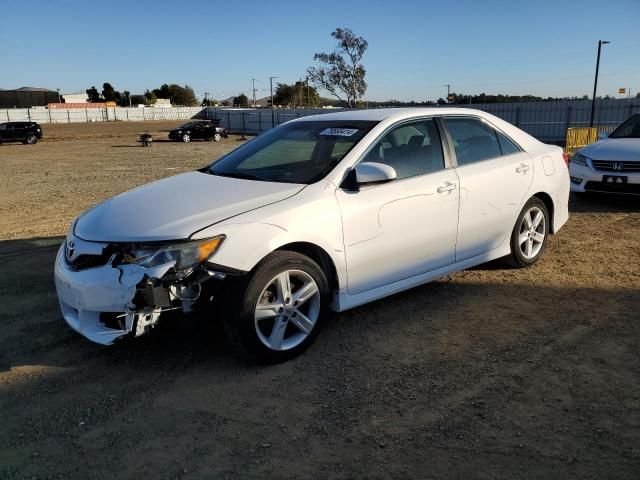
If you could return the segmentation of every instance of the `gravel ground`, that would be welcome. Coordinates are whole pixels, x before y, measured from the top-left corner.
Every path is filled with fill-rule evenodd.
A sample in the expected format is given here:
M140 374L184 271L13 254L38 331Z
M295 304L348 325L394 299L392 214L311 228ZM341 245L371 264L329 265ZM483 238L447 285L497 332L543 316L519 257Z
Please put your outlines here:
M161 142L146 150L135 146L136 135L150 129L157 139L176 123L44 125L46 140L35 146L0 145L0 325L0 478L108 479L113 478L374 478L639 478L640 470L640 200L597 196L572 200L570 221L549 243L543 259L531 269L513 270L491 263L335 316L327 325L314 346L298 359L278 366L256 367L236 357L214 318L184 316L179 323L158 328L149 336L108 348L92 344L67 328L59 314L51 276L55 251L71 219L93 203L147 181L199 167L238 144L237 136L216 144L203 142L185 145Z

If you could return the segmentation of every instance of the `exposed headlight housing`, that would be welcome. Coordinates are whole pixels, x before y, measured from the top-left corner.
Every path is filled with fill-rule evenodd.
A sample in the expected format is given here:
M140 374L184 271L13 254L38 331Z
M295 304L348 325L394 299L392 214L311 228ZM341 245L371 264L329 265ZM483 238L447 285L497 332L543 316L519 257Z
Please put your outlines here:
M136 264L146 268L151 268L156 266L165 264L172 261L176 262L174 268L177 272L185 272L208 260L218 249L226 237L222 235L207 239L192 241L161 245L135 245L126 252L123 257L121 263L126 264Z
M590 158L583 155L578 152L575 152L571 158L571 159L570 163L574 163L579 165L588 166L588 160L590 160Z

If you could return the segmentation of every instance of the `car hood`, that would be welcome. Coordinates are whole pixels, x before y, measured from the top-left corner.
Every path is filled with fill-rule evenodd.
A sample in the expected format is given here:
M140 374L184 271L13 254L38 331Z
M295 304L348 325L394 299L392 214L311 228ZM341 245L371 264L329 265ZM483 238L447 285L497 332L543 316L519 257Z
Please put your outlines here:
M118 195L100 204L83 214L75 224L74 234L86 241L138 242L185 239L195 232L210 225L268 204L283 200L298 193L305 185L255 181L216 176L199 172L188 172L151 183Z
M579 153L596 160L629 161L640 161L640 139L630 138L607 138L581 149Z

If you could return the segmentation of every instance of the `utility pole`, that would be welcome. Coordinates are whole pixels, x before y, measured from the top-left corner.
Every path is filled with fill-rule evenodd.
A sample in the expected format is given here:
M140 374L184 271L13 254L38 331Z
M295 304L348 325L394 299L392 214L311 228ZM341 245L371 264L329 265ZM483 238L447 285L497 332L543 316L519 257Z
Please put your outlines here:
M273 100L273 80L280 77L275 76L271 76L270 79L270 95L271 109L272 125L272 129L275 125L275 116Z
M209 92L204 92L204 102L202 102L206 105L204 106L209 106L208 98Z
M60 90L61 89L57 88L58 99L58 103L61 103L61 99Z
M310 102L309 85L309 78L307 75L306 79L307 97L306 105L308 109L310 106Z
M446 99L447 103L450 103L450 89L451 85L449 84L447 84L443 85L447 87L447 97Z
M599 40L598 43L597 57L595 75L592 102L590 121L590 127L593 127L594 122L595 108L596 97L598 77L599 71L599 67L601 52L601 48L603 44L608 44L611 42L607 41Z
M256 108L256 97L255 78L252 78L252 84L253 102L253 108Z

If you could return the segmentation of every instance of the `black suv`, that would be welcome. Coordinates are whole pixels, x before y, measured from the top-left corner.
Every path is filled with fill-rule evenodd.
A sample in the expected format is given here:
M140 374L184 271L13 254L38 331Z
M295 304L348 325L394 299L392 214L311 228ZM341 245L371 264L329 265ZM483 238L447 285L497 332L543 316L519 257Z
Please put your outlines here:
M36 144L42 137L42 130L39 124L35 122L6 122L4 123L0 123L0 143L7 142L14 142L19 141L25 144Z
M223 138L227 138L227 130L218 126L219 121L198 120L190 122L170 131L169 136L170 139L176 141L190 142L191 140L198 139L213 141L219 141Z

